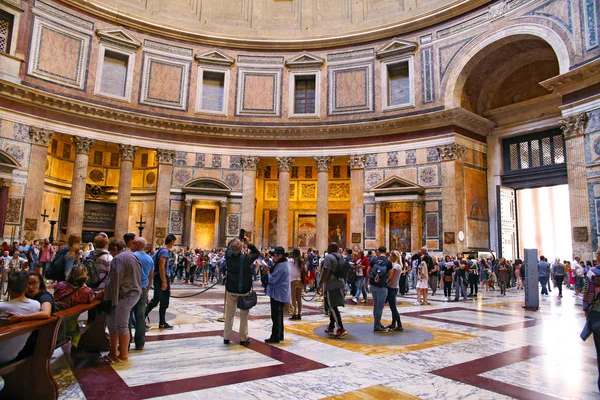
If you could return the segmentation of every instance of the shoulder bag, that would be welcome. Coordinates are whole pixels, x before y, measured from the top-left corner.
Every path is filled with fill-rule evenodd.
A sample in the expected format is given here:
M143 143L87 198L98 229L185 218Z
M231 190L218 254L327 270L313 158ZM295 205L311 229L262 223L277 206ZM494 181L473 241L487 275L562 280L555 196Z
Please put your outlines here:
M254 307L257 303L257 295L255 291L251 287L251 290L248 295L244 296L240 295L237 299L237 308L241 310L249 310ZM243 253L240 257L240 273L238 286L240 294L242 292L242 288L243 270L245 263L245 256Z

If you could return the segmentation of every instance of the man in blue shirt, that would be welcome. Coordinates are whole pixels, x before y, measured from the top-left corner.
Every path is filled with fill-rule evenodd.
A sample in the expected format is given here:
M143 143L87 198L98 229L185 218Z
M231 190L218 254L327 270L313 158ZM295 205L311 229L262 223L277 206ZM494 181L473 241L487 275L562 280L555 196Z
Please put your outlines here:
M140 261L142 270L141 277L141 282L142 292L138 301L131 311L130 324L129 322L130 336L132 326L135 327L135 333L134 340L136 350L142 350L145 344L145 333L146 329L145 322L145 314L148 302L147 297L149 289L152 287L153 280L154 260L145 251L147 241L142 237L138 237L131 242L130 247L136 258Z
M540 262L538 262L538 278L540 283L542 287L541 290L541 294L548 296L549 281L550 271L550 265L544 256L540 256Z
M169 257L169 253L175 244L176 236L169 233L165 239L165 245L159 248L156 252L153 259L155 267L154 272L154 280L153 284L154 292L154 296L148 305L146 311L146 316L150 313L153 308L160 304L159 309L159 329L173 329L173 327L166 322L166 311L169 306L170 294L170 280Z

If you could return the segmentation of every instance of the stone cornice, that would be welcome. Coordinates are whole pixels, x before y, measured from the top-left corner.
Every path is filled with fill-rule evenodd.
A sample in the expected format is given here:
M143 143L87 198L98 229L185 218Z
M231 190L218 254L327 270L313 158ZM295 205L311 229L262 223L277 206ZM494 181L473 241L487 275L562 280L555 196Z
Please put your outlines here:
M187 31L174 27L158 24L154 21L144 20L115 9L87 0L62 0L63 3L107 21L116 21L121 25L133 30L148 34L152 34L180 41L197 43L210 46L236 48L247 50L253 49L260 50L271 50L275 48L282 50L304 50L337 47L359 44L392 37L426 28L443 22L468 12L489 3L492 0L458 0L451 4L440 9L435 9L423 14L418 15L406 20L361 31L355 31L344 34L337 34L325 36L317 36L309 38L251 38L202 33L198 31Z
M600 59L597 59L588 63L578 67L568 72L546 80L539 83L545 88L555 93L563 96L600 82Z
M296 140L300 137L304 140L347 139L351 137L374 137L389 134L418 131L450 126L457 126L483 136L488 135L494 126L493 122L461 108L449 109L436 109L418 114L410 114L393 118L380 117L376 121L372 118L362 121L324 121L317 124L291 124L283 121L278 125L251 125L216 123L173 117L165 117L118 109L58 95L6 81L0 79L0 96L10 100L9 110L21 111L23 107L18 107L19 102L27 108L35 105L61 113L87 119L96 122L105 122L116 123L125 128L135 128L164 135L164 131L206 138L245 138L255 140Z

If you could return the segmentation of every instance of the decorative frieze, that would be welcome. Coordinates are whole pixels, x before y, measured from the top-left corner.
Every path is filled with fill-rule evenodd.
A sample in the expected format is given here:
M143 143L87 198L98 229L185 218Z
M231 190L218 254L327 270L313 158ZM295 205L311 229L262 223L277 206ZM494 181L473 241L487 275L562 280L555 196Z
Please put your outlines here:
M156 160L158 164L173 164L175 157L176 153L174 150L158 149L157 148L156 156Z
M94 142L94 140L86 137L75 136L71 139L73 144L75 147L77 155L78 154L88 154Z
M441 162L442 161L462 160L466 152L466 148L463 146L454 143L438 146L438 151Z
M318 172L328 172L330 168L331 164L333 160L333 157L329 156L315 156L314 159L316 161L317 167Z
M244 156L246 157L242 157L242 165L244 170L256 170L259 162L261 158L254 156Z
M51 130L31 126L29 129L29 136L32 144L40 145L48 148L51 139L55 132Z
M119 150L121 158L124 161L132 161L133 163L136 154L139 149L139 147L128 144L119 144Z
M291 169L293 161L293 157L276 157L276 158L278 165L279 171L285 172L289 172Z
M349 160L349 164L351 169L364 169L366 162L366 155L362 154L364 155L350 155Z
M584 134L587 123L589 118L586 112L584 112L579 114L570 116L565 119L561 119L559 122L564 135L566 139L574 138Z

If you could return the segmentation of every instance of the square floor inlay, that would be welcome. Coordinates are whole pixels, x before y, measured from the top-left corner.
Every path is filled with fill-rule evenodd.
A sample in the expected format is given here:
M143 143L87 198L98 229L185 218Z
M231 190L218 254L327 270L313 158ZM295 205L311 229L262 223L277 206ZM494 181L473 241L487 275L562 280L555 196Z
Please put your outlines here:
M224 345L222 336L209 336L184 339L148 342L145 346L143 352L130 352L130 362L126 364L113 364L112 366L127 385L131 387L149 384L224 373L283 364L276 360L237 344ZM162 365L167 368L155 368Z

